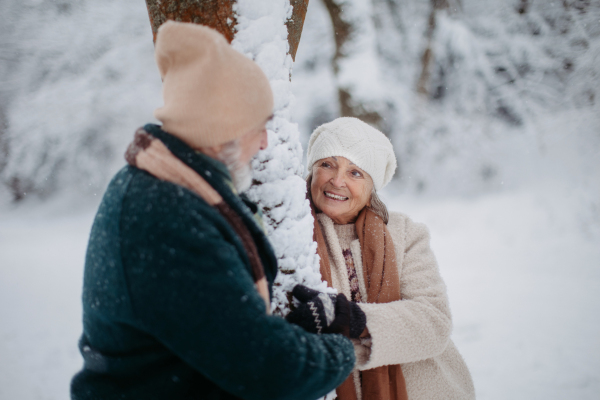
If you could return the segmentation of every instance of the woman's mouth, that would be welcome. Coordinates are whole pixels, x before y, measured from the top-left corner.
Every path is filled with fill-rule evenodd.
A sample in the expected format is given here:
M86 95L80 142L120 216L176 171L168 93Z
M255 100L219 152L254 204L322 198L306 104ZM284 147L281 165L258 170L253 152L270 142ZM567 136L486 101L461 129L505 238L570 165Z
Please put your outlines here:
M346 197L338 195L325 191L324 190L324 195L329 198L340 201L343 201L348 200L348 197Z

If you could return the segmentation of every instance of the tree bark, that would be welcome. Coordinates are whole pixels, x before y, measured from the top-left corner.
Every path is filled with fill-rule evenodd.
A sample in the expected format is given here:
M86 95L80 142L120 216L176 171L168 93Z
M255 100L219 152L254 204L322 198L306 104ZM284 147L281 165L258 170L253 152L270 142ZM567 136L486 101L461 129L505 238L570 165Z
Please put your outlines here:
M162 24L168 20L172 20L182 22L191 22L211 27L221 33L230 42L234 39L236 21L233 9L234 0L146 0L154 41L155 43L158 29Z
M436 15L439 10L448 9L449 5L448 0L431 0L431 9L428 22L427 30L425 35L426 39L426 47L421 59L422 70L417 85L417 92L425 96L429 96L429 84L431 73L431 66L433 63L433 53L432 48L433 38L436 27Z
M233 10L234 0L145 0L155 43L159 26L168 20L184 22L190 22L211 27L221 33L231 43L235 36L236 16ZM290 0L293 10L292 17L287 21L289 53L294 60L300 40L309 0Z
M292 17L288 20L286 24L288 32L289 53L295 62L295 56L298 48L305 19L309 2L309 0L290 0L290 2L293 7Z
M334 55L332 62L333 70L336 75L339 71L339 60L344 57L343 48L347 41L349 40L353 30L352 24L344 19L342 4L339 0L323 0L324 3L329 13L332 23L334 34L334 38L336 46Z

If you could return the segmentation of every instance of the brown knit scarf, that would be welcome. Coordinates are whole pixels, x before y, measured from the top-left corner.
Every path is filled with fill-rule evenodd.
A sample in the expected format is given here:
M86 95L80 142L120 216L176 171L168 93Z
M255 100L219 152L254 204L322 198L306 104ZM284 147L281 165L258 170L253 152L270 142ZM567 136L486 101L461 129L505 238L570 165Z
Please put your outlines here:
M135 134L134 140L129 146L125 154L125 159L129 164L145 171L159 179L173 183L188 189L195 193L216 209L228 222L238 235L247 253L252 269L253 279L257 290L265 302L268 315L270 312L270 301L267 282L262 264L253 238L239 215L226 203L218 192L201 176L180 160L158 139L146 132L143 128L139 128Z
M386 303L401 300L400 286L394 245L386 225L380 217L366 206L358 216L355 225L361 248L365 284L367 291L367 303ZM408 400L405 380L400 365L389 365L362 371L361 387L363 400ZM319 224L315 217L314 228L314 240L318 243L317 252L320 257L320 269L323 279L332 287L331 269L325 240ZM336 389L338 400L357 400L354 378L351 374L350 377Z

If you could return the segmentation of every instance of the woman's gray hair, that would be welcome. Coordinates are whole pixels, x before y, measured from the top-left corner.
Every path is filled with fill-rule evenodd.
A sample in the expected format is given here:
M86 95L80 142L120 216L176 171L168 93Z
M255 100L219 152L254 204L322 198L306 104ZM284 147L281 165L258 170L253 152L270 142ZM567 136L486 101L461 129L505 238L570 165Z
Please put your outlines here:
M387 225L389 221L389 213L386 206L379 197L376 191L374 186L371 192L370 204L368 208L380 217L382 218L383 222ZM307 199L309 199L311 206L315 206L312 198L311 190L312 176L313 178L312 167L311 170L306 178L307 186Z
M387 225L389 221L389 213L387 207L379 197L376 192L375 188L373 187L371 195L370 205L369 208L376 214L382 218L383 222Z

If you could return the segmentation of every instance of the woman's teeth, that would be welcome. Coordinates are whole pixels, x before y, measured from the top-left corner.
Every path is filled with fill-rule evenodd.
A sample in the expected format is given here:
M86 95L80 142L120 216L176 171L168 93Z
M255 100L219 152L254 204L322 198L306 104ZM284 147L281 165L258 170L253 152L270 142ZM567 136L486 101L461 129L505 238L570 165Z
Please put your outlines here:
M345 197L333 194L334 193L324 192L325 196L336 200L347 200L348 198L349 197Z

